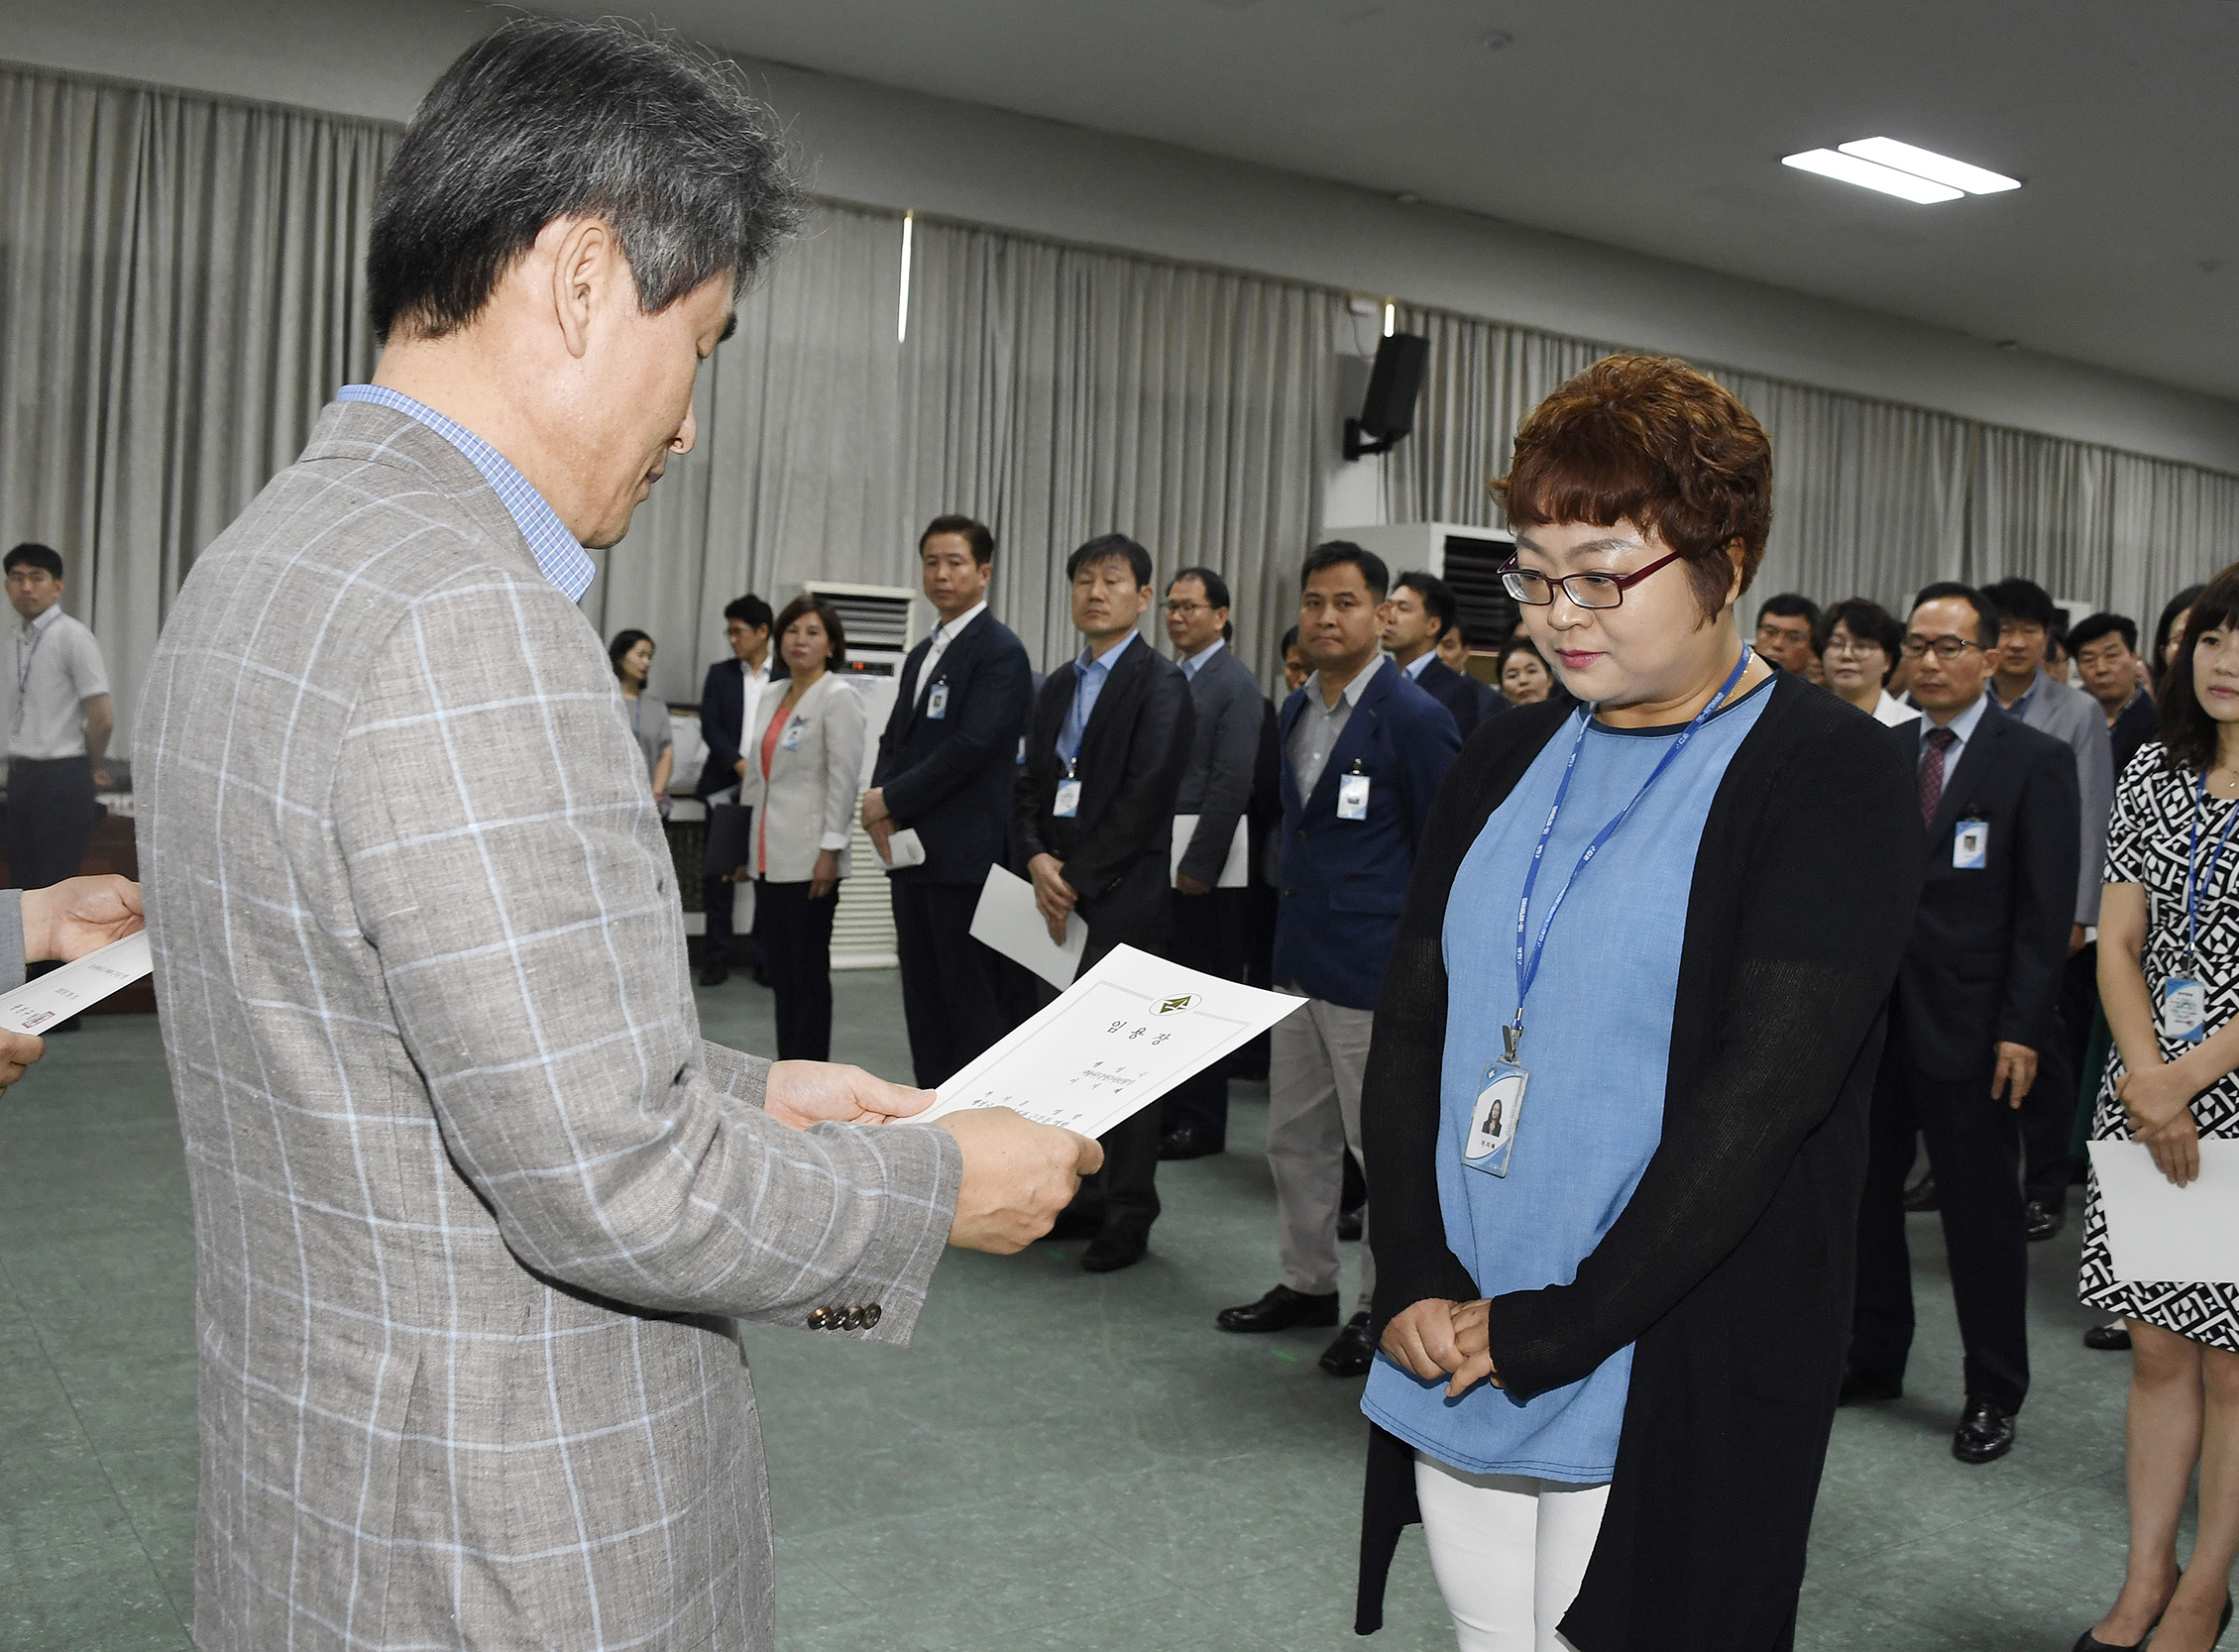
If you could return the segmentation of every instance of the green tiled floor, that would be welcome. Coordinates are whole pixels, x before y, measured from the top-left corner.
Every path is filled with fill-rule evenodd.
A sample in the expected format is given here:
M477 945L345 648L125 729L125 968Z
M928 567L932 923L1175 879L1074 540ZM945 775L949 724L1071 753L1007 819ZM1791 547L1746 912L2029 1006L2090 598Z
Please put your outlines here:
M1236 1339L1211 1330L1212 1313L1273 1283L1271 1188L1254 1146L1265 1121L1258 1090L1241 1085L1230 1155L1163 1169L1166 1209L1147 1262L1115 1276L1081 1274L1074 1246L1045 1245L1013 1260L954 1253L943 1265L914 1348L903 1352L749 1329L780 1538L780 1644L788 1652L923 1649L1314 1649L1349 1647L1361 1430L1356 1384L1330 1381L1313 1367L1322 1332ZM0 1100L0 1646L18 1652L121 1652L185 1646L192 1569L191 1239L183 1170L153 1019L97 1018ZM1799 1645L1820 1652L1878 1646L2058 1652L2097 1615L2119 1577L2124 1533L2120 1442L2126 1361L2079 1348L2072 1234L2033 1251L2037 1384L2014 1455L1986 1469L1962 1469L1945 1449L1958 1400L1957 1352L1934 1218L1914 1218L1923 1327L1906 1401L1841 1416L1815 1529ZM892 976L840 976L837 1054L892 1074L908 1069ZM1452 1647L1418 1535L1409 1534L1392 1578L1384 1652ZM741 979L701 996L711 1037L768 1048L769 995Z

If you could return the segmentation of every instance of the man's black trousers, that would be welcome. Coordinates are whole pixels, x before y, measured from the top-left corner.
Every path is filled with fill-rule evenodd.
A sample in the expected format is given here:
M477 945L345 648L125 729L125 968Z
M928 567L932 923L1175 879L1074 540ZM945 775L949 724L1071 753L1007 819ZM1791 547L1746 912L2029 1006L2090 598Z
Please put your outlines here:
M16 759L10 762L5 827L5 843L10 875L18 888L35 890L79 874L97 813L90 760L83 756L55 760Z
M916 1084L922 1088L936 1088L1002 1038L1013 1024L999 967L1003 959L968 934L981 890L980 884L951 884L890 876L888 881L895 925L906 1022Z

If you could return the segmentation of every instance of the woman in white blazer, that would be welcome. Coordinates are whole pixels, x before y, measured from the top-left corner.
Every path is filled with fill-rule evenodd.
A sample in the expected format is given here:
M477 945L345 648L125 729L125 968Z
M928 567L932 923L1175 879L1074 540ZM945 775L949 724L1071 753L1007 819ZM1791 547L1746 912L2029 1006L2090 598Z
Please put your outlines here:
M849 839L857 809L867 724L860 697L833 672L844 659L844 632L837 612L806 595L787 606L775 621L780 650L790 674L782 699L765 695L762 724L749 732L740 802L754 808L751 862L739 872L756 883L756 924L775 1000L778 1058L829 1060L833 1007L830 973L831 938L840 881L849 875Z

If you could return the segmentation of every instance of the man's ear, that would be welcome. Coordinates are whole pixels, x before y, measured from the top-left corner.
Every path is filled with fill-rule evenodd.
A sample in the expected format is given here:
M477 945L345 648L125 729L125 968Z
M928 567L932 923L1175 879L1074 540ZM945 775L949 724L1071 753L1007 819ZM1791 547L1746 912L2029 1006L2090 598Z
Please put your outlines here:
M580 360L588 351L593 318L619 270L626 280L626 265L620 260L612 230L596 218L565 218L555 220L540 233L539 242L552 238L551 299L563 342L570 356Z

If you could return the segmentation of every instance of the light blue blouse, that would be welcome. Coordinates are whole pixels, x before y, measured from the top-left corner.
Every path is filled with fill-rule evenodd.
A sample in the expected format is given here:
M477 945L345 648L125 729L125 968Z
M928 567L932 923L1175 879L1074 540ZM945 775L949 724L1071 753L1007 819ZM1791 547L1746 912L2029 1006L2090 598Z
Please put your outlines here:
M1472 1108L1515 1006L1515 918L1524 876L1573 746L1576 721L1565 723L1491 817L1464 858L1448 898L1442 940L1449 990L1436 1171L1448 1242L1487 1297L1566 1283L1625 1207L1660 1139L1675 994L1695 862L1704 823L1731 759L1769 699L1762 684L1708 721L1573 886L1550 933L1526 1008L1518 1062L1530 1075L1506 1178L1461 1162ZM1519 1401L1486 1383L1449 1402L1442 1380L1423 1383L1380 1354L1362 1403L1371 1419L1434 1458L1465 1471L1593 1484L1612 1479L1630 1374L1629 1345L1581 1381ZM1620 731L1592 723L1540 869L1526 926L1531 938L1588 843L1632 798L1680 730Z

